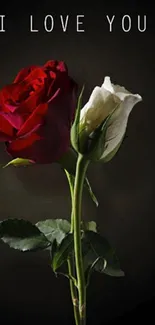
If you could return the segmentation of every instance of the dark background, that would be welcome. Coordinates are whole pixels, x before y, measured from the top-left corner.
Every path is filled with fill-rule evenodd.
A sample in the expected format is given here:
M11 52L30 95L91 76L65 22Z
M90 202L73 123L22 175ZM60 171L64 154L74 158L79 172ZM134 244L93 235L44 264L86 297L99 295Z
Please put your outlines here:
M71 75L81 85L86 83L85 102L95 85L101 85L105 75L110 75L113 82L124 86L131 91L140 94L143 98L143 102L137 104L131 114L128 125L127 136L120 150L113 160L104 166L99 164L89 167L89 177L100 204L97 210L86 192L84 196L83 213L85 220L96 220L101 234L105 235L116 249L123 269L127 275L123 278L113 278L95 273L92 278L90 287L88 291L88 308L87 312L88 324L112 324L118 322L122 324L141 319L148 322L153 313L155 289L155 229L154 210L155 174L154 161L155 157L154 148L154 119L155 115L154 98L154 59L155 55L153 6L134 1L126 1L124 6L120 2L103 1L92 4L66 4L49 2L44 0L43 3L29 3L20 2L20 7L15 0L12 4L0 4L0 14L7 14L6 33L0 33L0 87L12 81L19 70L24 67L33 64L43 65L48 59L63 59L67 64ZM0 268L0 324L25 324L40 321L44 324L74 324L68 283L67 279L61 277L57 280L51 271L48 253L23 254L13 250L2 244L0 248L1 263ZM0 220L10 217L20 217L35 222L39 220L51 218L69 218L70 210L70 202L68 186L64 175L59 166L55 164L48 166L37 166L33 168L8 168L0 171ZM56 18L54 32L46 33L42 27L44 17L49 13ZM121 29L121 17L128 13L132 18L132 32L124 33ZM68 32L64 33L60 30L59 19L59 14L70 14L70 20ZM137 14L147 15L147 31L143 33L137 31ZM76 33L75 18L77 14L85 14L84 24L85 33ZM40 33L29 33L29 14L33 14ZM109 33L106 18L107 13L110 17L115 13L114 33ZM3 164L9 159L1 144L0 159Z

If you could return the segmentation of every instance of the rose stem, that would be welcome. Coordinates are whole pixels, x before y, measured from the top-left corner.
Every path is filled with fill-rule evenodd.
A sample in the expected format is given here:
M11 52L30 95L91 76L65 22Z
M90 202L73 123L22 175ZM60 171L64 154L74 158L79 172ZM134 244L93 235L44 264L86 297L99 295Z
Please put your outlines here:
M77 279L79 302L80 325L85 325L86 323L86 291L85 278L83 264L82 250L81 237L81 222L82 200L82 196L84 183L85 175L89 162L80 154L79 154L76 167L76 173L74 187L73 203L74 223L74 246L75 260Z
M74 317L76 325L80 325L80 318L78 306L78 296L76 287L75 287L73 282L72 279L69 280L70 284L70 289L72 301L74 313ZM73 207L73 199L74 181L74 177L71 175L65 170L65 171L68 181L70 189L71 198L72 202L72 206L71 223L71 227L70 232L73 233L74 225ZM74 259L73 255L69 256L69 257L67 261L68 265L68 270L69 276L75 277L75 272Z

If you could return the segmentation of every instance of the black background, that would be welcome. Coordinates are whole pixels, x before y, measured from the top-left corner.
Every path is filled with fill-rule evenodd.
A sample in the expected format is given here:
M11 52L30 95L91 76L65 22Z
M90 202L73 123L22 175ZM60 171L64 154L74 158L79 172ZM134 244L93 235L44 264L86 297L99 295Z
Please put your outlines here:
M153 312L154 305L153 300L155 293L155 260L154 256L155 246L154 195L155 188L154 147L154 73L155 69L154 20L153 6L136 1L127 1L123 4L110 1L95 2L86 4L51 2L43 0L43 3L25 2L1 3L0 8L0 14L6 14L6 33L0 33L0 87L12 82L19 69L32 64L43 65L48 59L58 59L63 60L67 63L71 76L81 85L85 82L86 88L84 101L86 101L93 87L102 83L105 75L111 76L112 81L124 86L131 91L139 94L143 97L143 101L135 106L128 123L127 136L119 152L111 162L105 165L98 164L90 167L89 172L89 177L100 204L97 210L85 192L83 205L83 213L85 220L96 220L101 234L105 235L116 249L123 269L127 275L123 278L113 278L97 274L93 275L88 293L88 308L87 312L88 324L112 324L118 322L122 324L143 319L148 322ZM44 324L73 324L74 322L67 279L62 278L56 279L51 270L49 258L46 253L24 254L10 249L2 244L0 248L1 265L0 270L0 323L5 324L23 324L40 321ZM70 208L70 202L68 186L64 175L58 165L54 164L50 166L38 166L34 168L18 169L12 168L0 170L0 220L10 217L21 217L34 222L48 218L69 218ZM55 27L53 33L46 33L43 29L43 18L50 13L55 19ZM132 19L132 30L128 33L124 33L121 28L121 17L126 14L130 15ZM147 15L147 31L143 33L137 31L137 14ZM64 34L60 27L59 14L70 15L68 31ZM84 33L76 33L76 18L77 14L84 14ZM36 26L40 29L40 33L29 33L29 16L33 13ZM116 16L113 24L114 30L111 34L108 30L107 14ZM8 157L1 144L0 158L2 163L8 162Z

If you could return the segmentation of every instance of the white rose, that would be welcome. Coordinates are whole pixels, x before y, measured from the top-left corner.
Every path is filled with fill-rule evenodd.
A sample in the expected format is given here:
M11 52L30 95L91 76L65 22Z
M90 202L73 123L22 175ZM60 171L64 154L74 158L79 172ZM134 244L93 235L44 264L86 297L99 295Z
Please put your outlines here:
M80 129L84 129L89 134L96 130L96 129L109 115L110 117L107 123L105 138L105 143L103 153L100 159L106 161L110 160L112 156L116 153L123 139L126 129L129 115L134 105L142 100L142 97L138 94L133 94L128 91L123 87L117 85L113 85L110 80L110 77L105 77L104 81L101 87L95 87L88 101L81 111L80 118Z

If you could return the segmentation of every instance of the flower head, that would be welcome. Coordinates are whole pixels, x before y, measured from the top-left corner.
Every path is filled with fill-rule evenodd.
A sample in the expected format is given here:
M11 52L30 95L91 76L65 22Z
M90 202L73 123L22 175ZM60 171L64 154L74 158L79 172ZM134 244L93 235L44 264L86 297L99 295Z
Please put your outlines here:
M2 88L0 92L0 140L5 142L8 153L14 158L27 158L39 163L50 163L58 160L66 153L70 145L70 130L74 115L76 99L75 93L77 89L77 84L69 77L67 67L63 61L52 60L47 62L44 66L31 66L27 68L23 68L17 75L13 83Z
M138 94L133 94L121 86L112 84L110 78L111 77L106 76L101 87L96 86L92 92L88 101L81 110L80 114L79 125L79 150L81 150L83 154L87 154L91 159L107 161L112 158L119 148L125 134L126 129L129 115L136 103L140 102L143 98Z

